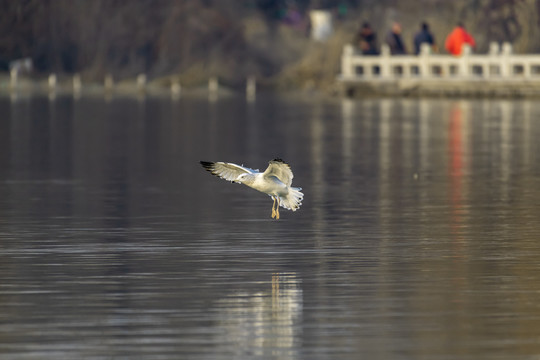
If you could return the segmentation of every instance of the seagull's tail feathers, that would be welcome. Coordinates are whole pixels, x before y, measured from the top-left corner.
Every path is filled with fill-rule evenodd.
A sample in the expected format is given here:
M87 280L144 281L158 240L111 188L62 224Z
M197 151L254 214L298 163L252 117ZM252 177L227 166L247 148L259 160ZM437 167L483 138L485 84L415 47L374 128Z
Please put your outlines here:
M305 195L301 192L302 188L297 188L291 187L290 189L289 187L289 192L286 197L280 197L280 205L284 208L289 210L296 211L302 204L303 196Z

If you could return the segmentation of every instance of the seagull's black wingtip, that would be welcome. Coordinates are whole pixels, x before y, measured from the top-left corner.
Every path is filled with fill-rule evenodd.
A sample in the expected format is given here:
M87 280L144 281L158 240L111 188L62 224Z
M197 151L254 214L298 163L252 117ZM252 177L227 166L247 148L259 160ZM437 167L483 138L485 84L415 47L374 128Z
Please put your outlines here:
M284 163L286 162L282 159L280 158L276 158L271 161Z
M200 161L200 163L206 170L211 171L213 170L214 162L202 161Z

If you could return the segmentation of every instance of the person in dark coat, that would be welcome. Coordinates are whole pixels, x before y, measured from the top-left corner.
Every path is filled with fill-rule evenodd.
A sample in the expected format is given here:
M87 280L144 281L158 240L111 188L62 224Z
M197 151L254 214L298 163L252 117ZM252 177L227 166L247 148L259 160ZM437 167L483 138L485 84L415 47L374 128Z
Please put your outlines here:
M391 29L388 33L385 40L388 45L389 45L391 54L394 55L403 55L407 53L405 43L404 43L401 35L402 29L400 23L394 22Z
M437 49L435 39L429 29L429 25L425 22L422 22L420 31L415 34L414 39L415 54L419 55L421 48L421 43L425 43L429 44L432 51L436 52Z
M356 44L362 52L362 54L367 55L378 55L376 34L372 28L371 28L370 24L366 22L362 25L357 34L355 40Z

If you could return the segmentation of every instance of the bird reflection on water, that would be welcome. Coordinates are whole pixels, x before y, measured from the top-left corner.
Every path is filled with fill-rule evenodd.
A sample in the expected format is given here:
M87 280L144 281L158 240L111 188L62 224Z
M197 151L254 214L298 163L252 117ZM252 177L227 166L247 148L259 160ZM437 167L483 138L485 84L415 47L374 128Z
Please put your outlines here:
M259 291L251 293L247 292L238 292L230 294L225 298L219 299L216 306L219 310L218 316L219 320L220 334L223 339L218 341L228 345L227 351L236 357L245 354L251 354L255 356L267 356L288 357L295 358L299 355L297 347L300 343L303 295L302 296L301 282L294 273L275 273L271 275L271 281L260 283L265 286Z

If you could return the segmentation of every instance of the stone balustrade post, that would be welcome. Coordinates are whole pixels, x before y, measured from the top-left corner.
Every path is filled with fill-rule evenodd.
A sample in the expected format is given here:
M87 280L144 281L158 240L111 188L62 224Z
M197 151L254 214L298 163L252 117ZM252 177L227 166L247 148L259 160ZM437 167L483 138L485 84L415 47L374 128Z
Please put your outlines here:
M469 44L463 44L462 47L462 51L459 64L459 73L460 77L469 78L472 72L469 65L469 58L471 54L472 50Z
M504 77L510 77L512 74L512 72L510 60L510 56L512 56L513 50L512 46L510 43L506 42L502 44L501 61L501 76Z
M391 53L390 48L387 44L383 44L382 46L381 44L380 66L380 74L381 78L386 79L391 77L391 68L390 61Z
M420 49L420 53L418 58L419 62L419 68L420 76L424 78L430 77L432 74L430 73L429 64L429 58L431 54L431 46L427 43L422 43Z
M341 61L341 75L345 78L349 77L353 77L355 74L355 70L352 61L354 55L354 49L353 45L348 44L344 46Z

